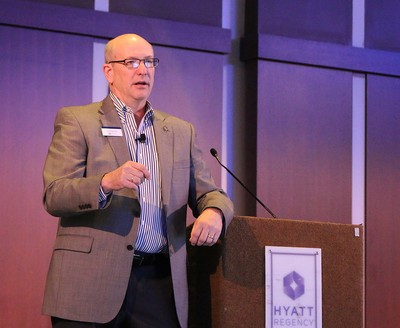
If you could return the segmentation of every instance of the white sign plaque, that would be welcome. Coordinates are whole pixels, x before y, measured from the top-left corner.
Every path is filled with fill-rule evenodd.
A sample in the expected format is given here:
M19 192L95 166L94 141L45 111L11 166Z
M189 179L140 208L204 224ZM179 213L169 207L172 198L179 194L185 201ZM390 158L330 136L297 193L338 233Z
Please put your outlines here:
M266 323L265 328L295 328L299 327L314 328L322 328L322 294L321 275L322 271L321 266L321 249L317 248L281 247L277 247L265 246L266 297L266 312L265 319Z

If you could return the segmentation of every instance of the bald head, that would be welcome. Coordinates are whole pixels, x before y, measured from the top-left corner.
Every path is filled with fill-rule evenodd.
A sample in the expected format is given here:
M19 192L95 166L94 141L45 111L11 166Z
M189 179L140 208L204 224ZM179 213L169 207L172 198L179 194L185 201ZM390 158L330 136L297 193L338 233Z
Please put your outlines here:
M119 52L125 47L143 47L150 48L152 52L152 46L149 42L142 37L136 34L123 34L111 40L106 44L105 51L105 62L108 63L109 61L123 59L118 57Z

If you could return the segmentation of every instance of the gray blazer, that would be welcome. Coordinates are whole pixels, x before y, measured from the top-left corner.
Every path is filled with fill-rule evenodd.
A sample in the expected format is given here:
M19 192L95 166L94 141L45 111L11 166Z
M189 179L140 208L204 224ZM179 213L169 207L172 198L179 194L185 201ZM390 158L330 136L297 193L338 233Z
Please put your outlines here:
M73 320L104 323L112 320L117 314L124 299L132 266L133 252L129 246L135 244L140 208L136 192L130 188L114 192L105 209L99 209L99 187L103 174L115 169L130 159L125 137L106 137L102 135L101 127L122 127L111 99L107 97L101 102L79 107L63 107L56 115L54 133L44 167L44 206L49 213L60 218L46 284L43 310L45 314ZM176 306L181 327L186 327L188 318L188 292L186 266L186 213L188 204L196 216L209 206L223 210L226 228L233 216L233 205L224 192L216 187L201 157L193 126L187 122L159 111L155 111L154 127L161 172L162 200L166 216L170 259Z

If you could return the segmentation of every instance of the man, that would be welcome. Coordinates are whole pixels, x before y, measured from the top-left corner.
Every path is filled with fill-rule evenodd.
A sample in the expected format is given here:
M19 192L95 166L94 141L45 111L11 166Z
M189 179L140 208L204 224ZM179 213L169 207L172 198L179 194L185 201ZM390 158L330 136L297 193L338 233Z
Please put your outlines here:
M226 194L216 187L201 157L193 126L187 122L153 109L148 101L153 86L155 69L159 61L154 55L152 46L143 38L134 34L124 34L110 41L106 46L103 70L111 92L102 102L83 106L62 108L57 114L54 133L44 167L44 205L47 211L60 219L46 286L43 311L52 317L53 327L188 327L188 291L186 269L186 209L189 205L196 218L189 240L192 246L213 246L233 218L233 206Z

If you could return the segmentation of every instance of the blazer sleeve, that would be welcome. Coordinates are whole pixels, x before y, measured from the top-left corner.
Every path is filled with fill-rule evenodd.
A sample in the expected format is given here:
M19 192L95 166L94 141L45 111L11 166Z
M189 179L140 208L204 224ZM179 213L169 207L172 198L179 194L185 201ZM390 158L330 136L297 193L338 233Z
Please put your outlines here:
M69 216L96 209L99 207L99 188L101 179L103 174L87 176L88 148L88 140L82 128L83 123L79 121L75 113L78 109L74 107L64 107L57 113L54 125L54 133L45 162L43 173L44 187L43 201L45 209L51 214L55 216Z
M226 193L221 188L217 187L212 177L209 169L202 158L202 152L199 147L195 130L192 124L191 126L192 131L191 146L191 170L189 198L189 205L191 208L195 217L197 217L204 209L212 207L220 209L223 214L225 227L227 227L232 220L234 211L233 204Z

